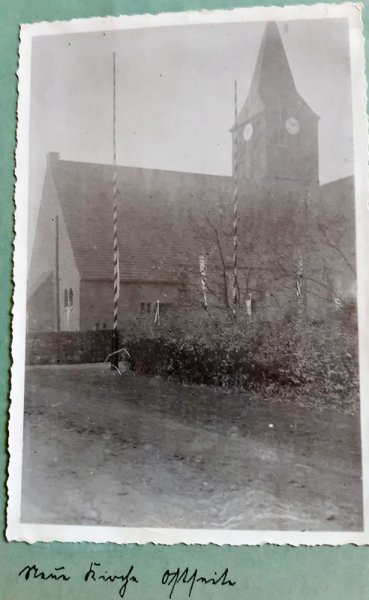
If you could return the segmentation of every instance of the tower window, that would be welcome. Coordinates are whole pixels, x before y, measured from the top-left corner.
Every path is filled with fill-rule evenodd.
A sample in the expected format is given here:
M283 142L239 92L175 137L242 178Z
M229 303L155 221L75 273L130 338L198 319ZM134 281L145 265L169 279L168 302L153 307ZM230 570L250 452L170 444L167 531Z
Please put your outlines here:
M66 288L64 291L64 308L67 308L68 304L68 291Z
M69 290L69 306L72 307L73 307L74 297L73 289L71 287Z
M151 302L147 303L147 313L150 313L151 311L151 303L149 303Z
M142 315L143 314L145 310L145 304L146 303L142 302L141 303L140 311Z

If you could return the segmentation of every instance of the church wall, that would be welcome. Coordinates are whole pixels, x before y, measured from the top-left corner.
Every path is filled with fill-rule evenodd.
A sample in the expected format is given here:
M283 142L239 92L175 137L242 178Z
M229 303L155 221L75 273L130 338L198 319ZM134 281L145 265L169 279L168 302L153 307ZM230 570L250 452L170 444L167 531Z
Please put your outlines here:
M59 255L59 303L60 329L65 330L69 328L74 330L79 328L79 275L76 265L54 182L52 171L52 164L56 157L52 152L48 157L47 167L34 244L28 279L27 329L31 331L57 330L56 279L56 257L57 223L58 221ZM67 322L67 314L64 310L64 292L65 288L73 290L74 306L70 314L70 326Z
M281 111L271 111L266 113L266 126L268 133L268 138L266 142L266 157L267 169L266 176L270 179L304 182L308 184L318 184L318 164L319 160L318 141L318 119L309 111L305 110L301 111L295 105L290 108L286 107ZM299 132L293 134L288 133L286 125L288 118L294 118L298 122Z
M136 284L125 284L123 283L121 287L121 306L123 311L127 311L128 314L138 316L153 315L155 310L156 303L159 299L159 304L163 306L172 304L177 305L180 299L180 290L177 284L156 283L150 284L146 283Z
M133 283L123 282L121 285L119 305L119 323L136 320L137 318L154 319L155 309L157 300L159 300L163 312L169 304L177 305L181 295L181 286L177 284L169 284L164 282L150 283ZM106 328L110 329L113 325L113 282L104 280L88 281L81 280L81 320L80 324L81 330L89 330Z
M239 179L248 179L258 181L266 176L267 162L266 146L267 140L267 134L265 117L264 113L256 116L248 122L247 126L252 128L252 134L250 139L245 139L244 134L244 129L245 125L240 126L233 135L233 153L234 151L234 146L237 142L237 166ZM233 174L235 169L235 154L233 154Z
M56 293L55 270L55 216L58 209L57 194L48 161L34 241L27 283L27 330L34 331L56 330ZM47 283L44 282L47 277Z
M87 281L81 280L80 285L80 329L83 331L104 328L111 329L113 326L113 281Z
M335 297L350 303L356 296L355 269L355 230L353 177L320 187L310 187L286 184L268 189L268 185L241 188L239 202L239 264L247 265L252 275L251 288L257 291L254 295L256 313L264 312L266 318L276 318L282 314L294 314L297 308L297 273L300 268L302 275L301 287L308 314L313 318L324 319L334 304ZM241 283L243 275L239 267L239 277Z
M350 177L321 186L319 196L321 220L326 226L321 235L321 245L325 255L327 272L332 282L334 292L345 301L352 301L356 299L356 251L355 228L355 197L354 180L351 176Z
M280 110L266 110L253 118L246 124L246 128L252 126L252 134L249 140L244 138L245 125L241 125L233 135L233 153L237 142L237 164L239 177L255 181L259 181L267 179L276 181L283 180L290 182L304 182L308 184L317 185L319 176L318 127L318 118L307 109L301 110L297 106ZM291 135L286 128L286 122L289 117L297 118L299 129L298 133ZM233 163L236 158L233 154Z
M59 210L59 248L60 264L59 268L60 286L59 300L60 310L60 327L61 331L74 331L79 329L80 325L80 278L67 230L63 214Z
M56 311L55 298L55 284L54 273L50 272L29 298L27 302L27 332L45 332L55 330L55 315Z

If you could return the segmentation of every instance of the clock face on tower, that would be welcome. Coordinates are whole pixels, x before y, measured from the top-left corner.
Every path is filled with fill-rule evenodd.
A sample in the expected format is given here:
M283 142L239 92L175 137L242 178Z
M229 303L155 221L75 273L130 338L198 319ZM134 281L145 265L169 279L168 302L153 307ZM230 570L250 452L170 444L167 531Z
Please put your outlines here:
M287 132L291 135L295 135L299 133L300 127L299 121L294 117L289 117L286 121L285 125L286 127Z
M253 126L251 123L247 123L244 128L243 131L243 136L245 141L249 141L251 138L253 134Z

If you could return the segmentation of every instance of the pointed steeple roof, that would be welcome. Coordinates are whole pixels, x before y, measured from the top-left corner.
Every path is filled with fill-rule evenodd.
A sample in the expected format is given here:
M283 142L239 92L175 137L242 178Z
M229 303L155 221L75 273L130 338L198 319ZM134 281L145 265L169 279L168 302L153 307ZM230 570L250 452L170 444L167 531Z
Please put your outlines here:
M247 99L240 112L237 120L238 124L242 124L250 120L255 116L267 108L272 108L278 102L285 102L294 97L302 104L307 105L298 93L294 81L289 63L276 22L268 22L266 26Z

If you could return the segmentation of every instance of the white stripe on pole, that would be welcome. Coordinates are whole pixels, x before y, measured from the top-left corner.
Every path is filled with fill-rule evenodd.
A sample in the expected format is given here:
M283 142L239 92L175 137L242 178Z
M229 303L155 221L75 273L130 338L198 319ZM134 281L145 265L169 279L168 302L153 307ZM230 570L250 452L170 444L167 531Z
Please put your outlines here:
M199 256L199 266L201 282L202 289L203 295L203 300L204 308L208 308L207 295L206 273L206 258L205 254L203 254Z
M303 281L303 272L304 268L302 255L301 254L301 250L299 249L298 253L296 275L296 290L297 302L301 305L303 302L303 293L302 289Z
M234 107L235 119L234 158L233 172L234 180L233 216L233 295L233 316L236 317L238 300L238 220L238 138L237 121L238 117L237 110L237 80L234 83Z
M156 307L154 319L154 323L155 325L159 325L160 323L160 302L161 301L157 300L156 305Z

